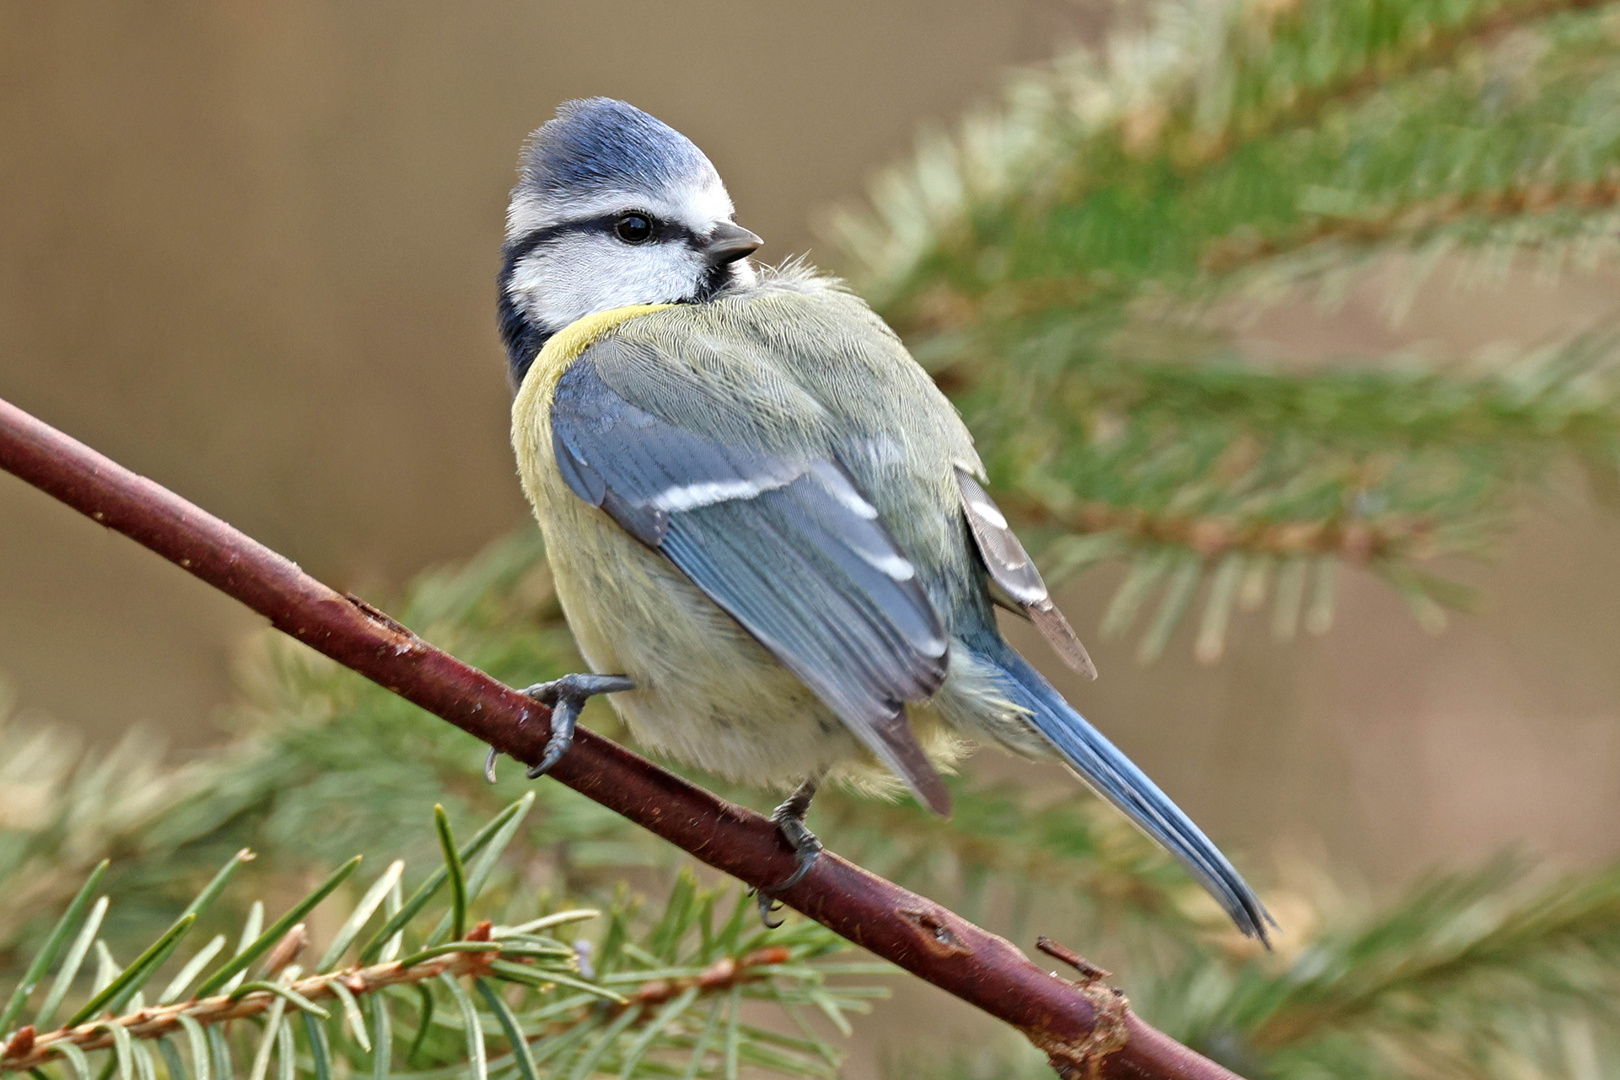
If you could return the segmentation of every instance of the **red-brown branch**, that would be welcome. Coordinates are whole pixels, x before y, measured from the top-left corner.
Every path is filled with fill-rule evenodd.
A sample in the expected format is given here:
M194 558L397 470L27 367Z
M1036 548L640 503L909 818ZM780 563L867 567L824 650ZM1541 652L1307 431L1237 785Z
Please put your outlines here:
M521 762L538 762L549 730L546 708L425 642L386 615L361 601L338 594L284 558L178 496L0 400L0 467L171 561L268 618L272 625ZM1123 998L1093 977L1073 983L1037 968L1016 946L922 897L826 852L803 881L781 895L782 902L902 968L1023 1031L1065 1076L1233 1080L1234 1074L1165 1036L1128 1011ZM600 736L583 730L551 776L752 887L779 882L795 870L794 860L766 818L714 796Z

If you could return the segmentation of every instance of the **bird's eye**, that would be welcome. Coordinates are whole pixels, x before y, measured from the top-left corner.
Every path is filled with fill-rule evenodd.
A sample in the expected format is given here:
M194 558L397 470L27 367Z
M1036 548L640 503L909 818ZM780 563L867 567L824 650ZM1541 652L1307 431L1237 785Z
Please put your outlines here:
M626 243L635 244L643 243L652 237L653 224L650 218L642 214L630 213L619 216L614 226L615 234Z

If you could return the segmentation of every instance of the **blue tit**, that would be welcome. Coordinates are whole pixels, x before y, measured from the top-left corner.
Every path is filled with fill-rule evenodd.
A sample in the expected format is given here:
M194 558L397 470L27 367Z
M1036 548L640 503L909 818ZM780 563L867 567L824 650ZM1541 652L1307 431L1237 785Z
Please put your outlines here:
M538 773L565 752L582 699L603 691L641 745L733 780L794 792L774 818L801 860L799 879L820 847L802 821L815 785L830 777L874 789L901 783L937 814L950 811L940 774L972 743L991 742L1021 755L1059 758L1185 865L1246 934L1265 938L1268 915L1229 861L1142 771L1089 724L997 631L997 604L1031 620L1070 667L1093 676L1091 661L984 485L984 469L958 413L880 317L837 282L796 263L772 270L749 261L762 240L733 222L734 205L712 163L689 139L627 103L597 98L568 102L526 142L508 212L497 303L515 394L512 437L523 486L544 535L558 598L591 671L530 689L555 706L552 741Z

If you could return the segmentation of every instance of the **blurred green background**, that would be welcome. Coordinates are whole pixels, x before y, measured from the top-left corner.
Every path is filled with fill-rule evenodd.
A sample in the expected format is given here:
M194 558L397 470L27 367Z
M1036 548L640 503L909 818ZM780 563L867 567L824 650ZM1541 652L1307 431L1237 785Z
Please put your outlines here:
M767 261L802 252L837 270L816 226L829 205L858 198L875 168L908 155L915 134L996 93L1007 66L1046 59L1067 43L1094 41L1119 16L1105 5L1042 0L996 3L350 5L296 1L147 7L104 2L0 5L0 395L223 516L338 587L384 595L422 567L466 556L527 518L507 446L507 393L492 311L502 215L519 143L565 97L607 93L640 105L694 138L725 175L744 223L767 238ZM1303 854L1386 892L1435 862L1456 863L1516 844L1576 867L1620 855L1620 519L1557 489L1528 509L1496 561L1446 568L1482 589L1486 606L1431 637L1381 583L1347 571L1333 629L1277 646L1260 617L1239 617L1226 657L1213 667L1194 664L1187 625L1157 664L1138 666L1132 642L1097 641L1097 620L1120 571L1091 573L1063 601L1104 674L1098 684L1064 689L1214 836L1252 865ZM232 697L232 659L260 622L198 583L11 479L0 475L0 670L24 708L110 739L139 722L165 733L176 756L219 737L214 723ZM1616 278L1594 271L1546 283L1526 272L1482 291L1427 284L1398 325L1386 318L1375 273L1332 312L1288 302L1245 311L1240 333L1250 353L1293 363L1410 347L1462 354L1491 341L1527 344L1620 314ZM986 754L985 773L1063 784L1062 777Z

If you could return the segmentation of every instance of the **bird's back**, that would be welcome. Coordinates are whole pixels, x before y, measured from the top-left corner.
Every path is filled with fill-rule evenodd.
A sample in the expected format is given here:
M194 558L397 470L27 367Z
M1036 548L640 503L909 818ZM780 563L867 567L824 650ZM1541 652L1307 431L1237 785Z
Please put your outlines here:
M990 612L982 578L962 516L955 469L982 470L970 435L953 406L886 324L860 299L831 279L793 270L763 275L759 283L709 302L654 313L622 323L613 332L618 340L647 346L645 356L698 373L713 395L692 395L690 382L670 379L654 410L685 427L724 439L742 438L768 446L823 450L842 465L919 571L939 612ZM636 372L640 388L656 394L660 381L653 371ZM746 395L753 406L742 413L734 407L737 395Z

